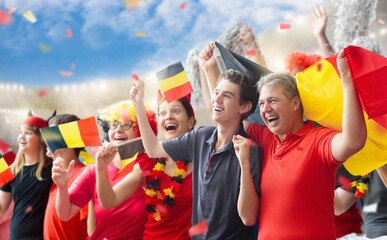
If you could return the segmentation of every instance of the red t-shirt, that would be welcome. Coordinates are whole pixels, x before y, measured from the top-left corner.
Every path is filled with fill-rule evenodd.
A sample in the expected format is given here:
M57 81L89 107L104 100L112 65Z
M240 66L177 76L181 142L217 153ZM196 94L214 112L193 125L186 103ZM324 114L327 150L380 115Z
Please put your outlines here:
M148 217L144 233L144 240L159 240L163 239L174 240L174 239L178 240L191 239L188 234L188 230L191 226L192 204L192 173L189 173L182 181L179 191L175 195L175 201L173 206L167 206L167 216L161 216L161 220L159 221L154 220L153 215L147 211ZM165 199L165 195L163 189L169 188L171 183L171 177L163 172L157 177L159 180L160 192ZM144 159L138 162L143 172L147 170L152 171L155 164L155 159ZM146 177L148 184L151 179L155 179L151 176Z
M93 200L96 222L95 231L87 239L103 239L110 240L142 239L147 216L145 211L144 190L140 188L126 201L118 207L109 209L104 209L99 202L96 187L96 179L95 164L90 164L74 182L69 190L70 202L79 207L87 205L90 200ZM124 178L113 179L119 171L111 162L108 166L108 177L113 187Z
M44 240L58 240L56 239L64 240L85 240L87 237L87 223L88 205L81 209L80 213L78 213L72 218L68 221L62 222L59 218L56 211L55 204L57 193L57 188L54 183L50 192L49 198L46 209L44 220ZM81 173L85 167L83 163L77 163L72 171L68 186L70 186L73 182Z
M262 169L259 226L258 240L282 240L286 239L309 240L331 240L336 239L335 231L333 203L336 171L340 163L333 158L331 151L331 141L338 132L324 127L314 128L313 122L310 122L294 134L288 134L282 142L267 127L253 123L249 125L247 132L262 148L264 153Z
M362 233L361 226L363 222L362 218L358 209L355 202L347 211L342 214L338 216L335 216L336 234L336 238L340 238L351 233Z

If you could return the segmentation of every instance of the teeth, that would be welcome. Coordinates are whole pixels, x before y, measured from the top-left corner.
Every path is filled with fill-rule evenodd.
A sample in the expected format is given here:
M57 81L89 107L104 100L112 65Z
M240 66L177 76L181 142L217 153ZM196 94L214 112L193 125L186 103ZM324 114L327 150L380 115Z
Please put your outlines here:
M175 124L168 124L164 127L168 128L172 127L176 127L177 129L177 125Z

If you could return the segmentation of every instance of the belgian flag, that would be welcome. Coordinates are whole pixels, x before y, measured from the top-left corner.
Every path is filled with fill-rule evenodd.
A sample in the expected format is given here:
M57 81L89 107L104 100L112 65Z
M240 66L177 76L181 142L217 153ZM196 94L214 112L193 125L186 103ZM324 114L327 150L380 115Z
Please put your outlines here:
M364 148L354 155L349 158L344 164L345 168L353 175L365 175L377 168L387 163L387 120L387 81L386 77L387 71L387 58L361 48L359 47L349 46L344 49L354 84L361 102L367 127L367 140ZM336 60L337 54L318 62L296 75L297 84L304 110L304 118L314 121L323 126L338 130L342 129L343 97L342 86Z
M90 117L82 120L71 122L50 127L40 129L46 143L52 153L55 153L56 150L63 148L78 148L89 147L102 146L95 117Z
M193 90L185 71L181 62L177 62L156 73L159 83L160 87L163 92L166 99L168 103L181 98L194 91Z
M2 155L0 153L0 187L11 181L15 177Z

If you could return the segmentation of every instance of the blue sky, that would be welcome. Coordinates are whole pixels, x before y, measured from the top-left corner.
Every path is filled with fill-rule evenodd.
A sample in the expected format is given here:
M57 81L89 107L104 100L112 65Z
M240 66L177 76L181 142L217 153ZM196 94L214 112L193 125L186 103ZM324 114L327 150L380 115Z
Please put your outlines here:
M122 79L129 78L133 70L139 75L158 70L177 61L185 61L189 50L196 47L201 48L208 42L217 38L230 24L240 21L247 22L254 30L256 34L274 27L280 22L285 21L284 16L288 13L295 15L308 13L320 1L314 0L201 0L166 0L162 1L144 0L136 9L128 10L122 0L23 0L0 0L0 9L7 12L12 7L16 8L9 25L0 25L0 82L23 84L34 86L46 86L103 79ZM26 20L22 15L25 10L32 11L38 22L32 23ZM44 53L38 48L38 44L45 44L51 48L50 53ZM58 71L71 71L75 74L70 77L62 77ZM67 38L66 28L72 29L73 37ZM147 33L146 37L136 37L137 32ZM183 10L178 7L184 2L188 3ZM75 69L70 68L73 62Z

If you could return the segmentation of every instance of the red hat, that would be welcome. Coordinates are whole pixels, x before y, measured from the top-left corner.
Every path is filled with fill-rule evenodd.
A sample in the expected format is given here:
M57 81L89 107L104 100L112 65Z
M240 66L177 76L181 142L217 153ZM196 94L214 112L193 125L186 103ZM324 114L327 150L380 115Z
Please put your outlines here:
M48 125L44 119L34 116L31 116L27 118L24 122L26 124L30 126L37 126L35 127L43 128L48 127Z

